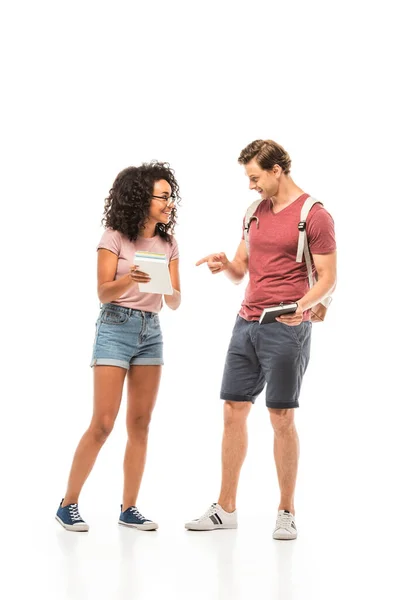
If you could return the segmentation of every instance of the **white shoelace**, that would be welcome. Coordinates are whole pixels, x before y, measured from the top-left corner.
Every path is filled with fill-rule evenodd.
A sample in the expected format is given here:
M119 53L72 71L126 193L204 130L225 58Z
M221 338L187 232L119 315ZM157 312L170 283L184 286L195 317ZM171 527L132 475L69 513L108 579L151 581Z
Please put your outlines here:
M202 516L198 519L196 520L200 521L209 517L217 512L216 505L217 504L212 504Z
M146 521L146 518L140 513L136 507L131 507L130 510L139 520Z
M279 513L281 514L278 514L276 525L276 529L281 529L281 528L290 530L291 528L292 521L294 521L293 515L284 513Z
M83 521L79 513L78 506L77 504L73 504L69 507L70 517L71 515L71 520L76 521Z

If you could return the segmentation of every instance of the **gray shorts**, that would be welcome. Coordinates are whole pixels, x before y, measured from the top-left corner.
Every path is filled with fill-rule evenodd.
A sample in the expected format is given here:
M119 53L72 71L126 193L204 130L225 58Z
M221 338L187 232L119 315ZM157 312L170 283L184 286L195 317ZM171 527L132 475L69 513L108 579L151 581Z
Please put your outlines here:
M248 401L254 403L267 382L266 397L266 405L270 408L295 408L299 406L298 400L303 376L309 363L312 321L305 321L297 326L289 326L278 322L260 325L258 321L247 321L238 316L236 321L227 355L221 389L221 399L231 401Z

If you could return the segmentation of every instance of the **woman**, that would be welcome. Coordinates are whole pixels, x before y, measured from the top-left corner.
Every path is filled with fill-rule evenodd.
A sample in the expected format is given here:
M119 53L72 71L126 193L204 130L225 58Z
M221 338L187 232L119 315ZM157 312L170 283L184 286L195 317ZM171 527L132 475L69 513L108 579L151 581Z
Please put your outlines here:
M164 295L165 303L173 310L178 308L181 300L179 274L178 248L173 233L176 222L176 204L179 199L179 187L173 172L167 163L152 162L123 170L117 177L106 200L103 221L106 228L98 246L98 295L102 305L97 323L92 362L94 369L94 406L92 419L76 450L71 469L66 493L57 511L56 518L64 528L74 531L88 531L89 527L81 517L78 508L79 495L101 448L111 431L120 407L124 381L127 375L127 428L128 438L124 461L124 487L119 524L146 530L156 530L158 525L141 514L135 505L144 469L149 425L159 386L163 361L163 343L158 314L162 306L162 294L140 292L138 284L148 282L151 278L132 263L136 250L166 254L173 290L172 295Z

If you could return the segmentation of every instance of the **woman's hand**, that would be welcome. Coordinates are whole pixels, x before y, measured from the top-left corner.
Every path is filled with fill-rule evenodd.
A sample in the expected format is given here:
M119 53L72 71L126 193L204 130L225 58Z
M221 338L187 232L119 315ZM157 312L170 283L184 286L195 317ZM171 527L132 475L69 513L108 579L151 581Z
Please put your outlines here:
M130 267L130 271L129 275L131 280L136 283L147 283L151 281L151 278L147 273L140 271L138 266L137 265L133 265Z

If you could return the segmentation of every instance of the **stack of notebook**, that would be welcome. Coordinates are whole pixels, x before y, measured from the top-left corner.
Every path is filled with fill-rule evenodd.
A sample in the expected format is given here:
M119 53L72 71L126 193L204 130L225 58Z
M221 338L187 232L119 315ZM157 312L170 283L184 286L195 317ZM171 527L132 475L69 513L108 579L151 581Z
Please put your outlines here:
M134 264L138 266L140 270L150 275L151 279L150 283L139 283L139 290L145 293L172 294L173 292L168 263L166 255L157 253L142 251L136 251L134 258Z

